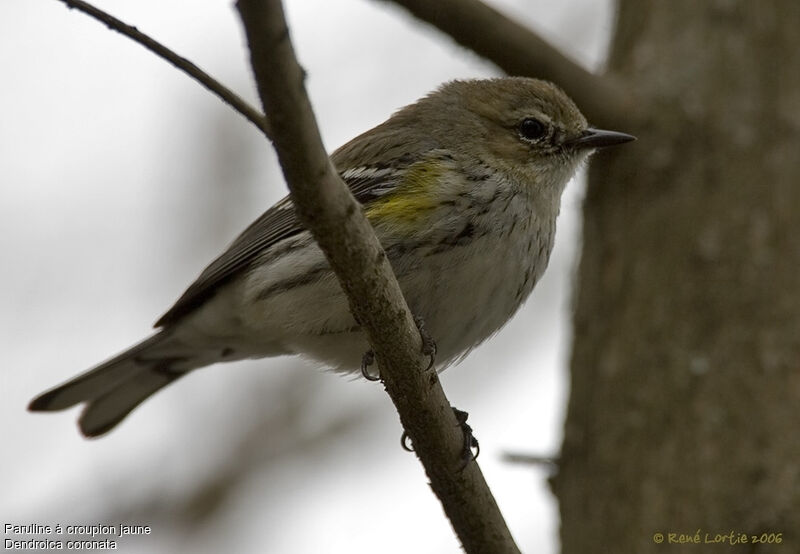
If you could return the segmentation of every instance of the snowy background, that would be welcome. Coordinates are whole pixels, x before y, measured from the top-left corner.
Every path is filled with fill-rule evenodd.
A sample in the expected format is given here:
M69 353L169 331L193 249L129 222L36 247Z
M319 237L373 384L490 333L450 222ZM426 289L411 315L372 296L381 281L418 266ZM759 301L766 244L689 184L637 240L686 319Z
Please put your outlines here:
M272 149L255 128L193 81L147 51L55 0L3 0L0 4L0 253L0 340L2 344L0 423L0 524L148 524L154 531L149 537L119 539L120 552L453 553L461 551L416 458L400 449L398 417L381 386L319 371L294 358L278 358L202 369L148 401L111 434L93 442L81 438L75 426L77 410L53 415L29 414L24 408L35 395L138 341L192 280L247 224L286 193ZM566 189L554 255L549 270L522 311L499 334L441 377L452 404L468 411L481 445L480 465L523 552L557 552L558 512L543 469L511 464L501 458L508 452L553 455L559 449L567 392L570 294L578 244L582 177ZM449 79L499 76L498 69L392 5L366 0L288 0L286 7L295 47L308 75L307 84L327 148L333 149ZM258 105L249 71L242 30L230 0L104 0L96 4L173 48ZM531 26L588 68L601 67L613 20L610 0L496 0L490 3Z

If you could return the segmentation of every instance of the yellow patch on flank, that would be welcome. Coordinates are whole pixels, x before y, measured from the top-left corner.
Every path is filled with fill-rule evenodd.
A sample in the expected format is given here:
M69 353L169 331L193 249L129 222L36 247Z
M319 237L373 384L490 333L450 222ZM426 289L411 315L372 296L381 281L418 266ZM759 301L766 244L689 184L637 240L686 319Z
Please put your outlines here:
M446 169L432 161L414 163L408 170L403 180L394 191L374 201L366 210L366 215L373 225L380 222L391 224L411 224L427 214L436 207L433 191L437 185L437 181L443 176Z

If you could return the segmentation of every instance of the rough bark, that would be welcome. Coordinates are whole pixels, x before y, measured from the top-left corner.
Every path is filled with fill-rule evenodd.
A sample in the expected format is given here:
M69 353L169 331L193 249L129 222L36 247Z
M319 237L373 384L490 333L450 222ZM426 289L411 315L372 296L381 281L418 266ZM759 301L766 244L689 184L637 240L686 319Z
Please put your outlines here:
M763 2L729 0L717 2L621 0L609 69L643 99L648 120L637 128L625 128L639 137L637 144L595 157L584 208L584 237L575 310L572 385L559 473L552 482L561 506L563 553L672 551L669 533L707 540L730 532L747 534L747 544L736 547L738 552L799 552L800 540L800 282L800 3L793 0ZM761 533L782 533L782 544L751 544ZM657 544L654 534L663 532L665 544ZM709 551L705 543L692 551Z

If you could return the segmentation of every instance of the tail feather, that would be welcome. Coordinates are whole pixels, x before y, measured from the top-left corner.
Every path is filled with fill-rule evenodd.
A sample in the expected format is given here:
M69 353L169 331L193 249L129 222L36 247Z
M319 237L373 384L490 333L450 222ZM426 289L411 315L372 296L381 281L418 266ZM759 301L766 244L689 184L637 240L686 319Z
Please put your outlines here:
M193 369L214 363L220 359L210 352L198 352L181 344L169 331L161 331L102 364L42 394L31 401L28 408L32 411L57 411L85 402L86 406L78 422L83 435L92 437L104 434L120 422L136 407L147 398L176 379Z
M118 424L134 409L145 400L186 373L169 373L155 369L142 371L100 396L88 401L79 419L79 428L86 437L95 437L106 433Z

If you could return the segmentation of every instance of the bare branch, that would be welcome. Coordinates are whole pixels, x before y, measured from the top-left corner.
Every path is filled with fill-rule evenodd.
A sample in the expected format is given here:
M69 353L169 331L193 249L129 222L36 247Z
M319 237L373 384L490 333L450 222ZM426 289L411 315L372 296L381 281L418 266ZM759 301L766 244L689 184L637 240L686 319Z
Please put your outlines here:
M619 86L608 76L600 76L589 72L534 32L478 0L380 0L384 2L390 1L405 8L419 19L431 24L450 36L458 43L495 63L508 74L534 77L552 81L564 89L582 109L590 121L596 124L614 126L630 118L634 103L626 90Z
M232 91L216 80L190 61L184 58L140 31L135 27L127 24L105 12L81 0L59 0L67 5L71 9L76 9L103 23L109 28L118 32L143 46L163 59L167 61L197 81L246 118L268 136L271 136L266 118L257 110Z
M351 311L364 329L376 355L384 384L400 415L400 419L457 534L467 552L519 553L476 462L461 470L460 455L463 437L435 373L425 371L428 358L421 355L421 339L386 256L359 206L337 174L324 150L304 86L304 72L297 64L280 0L239 0L237 4L246 32L259 93L274 132L273 141L301 220L311 231L326 255L349 299Z
M518 453L508 452L503 455L503 461L510 463L540 466L544 467L551 471L557 470L558 466L558 457Z

